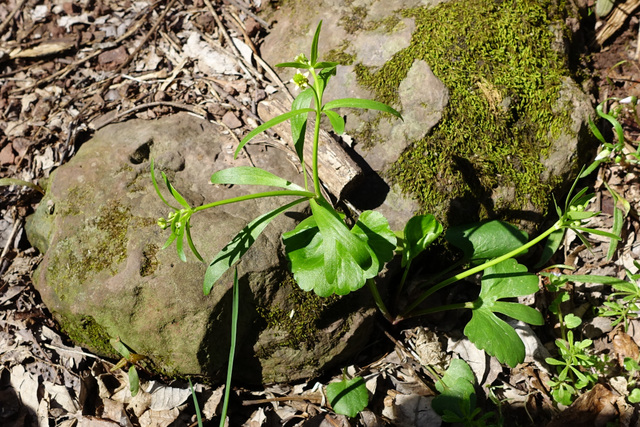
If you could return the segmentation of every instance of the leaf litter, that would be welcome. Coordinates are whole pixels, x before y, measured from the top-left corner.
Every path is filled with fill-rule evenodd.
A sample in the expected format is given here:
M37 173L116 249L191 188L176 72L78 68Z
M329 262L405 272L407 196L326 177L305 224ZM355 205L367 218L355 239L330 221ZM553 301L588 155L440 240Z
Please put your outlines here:
M287 89L259 56L258 46L269 25L254 13L267 6L258 1L229 0L219 5L206 0L157 2L102 0L90 2L6 0L0 4L0 178L13 178L42 185L53 169L72 158L77 148L93 131L112 123L136 117L149 120L182 110L225 125L228 132L239 138L258 124L257 105L270 94ZM563 425L599 425L617 417L624 426L638 421L638 407L625 401L629 387L624 376L613 376L608 383L596 385L563 411L555 408L547 385L553 373L542 361L553 348L556 331L516 328L525 343L526 361L510 370L474 347L455 330L456 322L448 321L440 325L406 325L406 330L381 333L368 355L346 369L350 374L364 377L370 397L368 407L354 420L332 413L322 386L342 379L341 374L301 384L277 384L258 389L233 387L233 425L341 426L440 425L441 421L430 405L436 394L434 370L441 373L453 358L462 358L471 365L479 401L497 400L506 419L529 420L532 424ZM114 364L73 345L60 332L31 285L30 276L40 257L23 236L24 219L39 201L39 194L26 186L0 186L0 396L2 425L115 426L194 425L195 411L186 382L142 374L140 392L132 398L125 370L112 371ZM598 274L624 278L625 268L637 274L634 262L640 258L637 214L640 202L639 170L629 165L612 165L602 168L594 186L598 196L591 209L613 214L613 203L604 182L630 203L632 215L625 220L622 242L614 261L605 261L608 243L595 235L588 250L575 235L568 235L555 262L576 267L572 274ZM640 321L631 318L627 332L611 326L607 318L588 316L584 307L601 305L609 292L599 284L567 285L574 296L570 310L584 317L581 333L593 339L595 350L623 366L627 358L638 360ZM627 63L614 66L627 51L630 28L594 56L595 77L602 98L637 94L638 72ZM224 386L196 383L196 394L205 419L212 420L219 413ZM546 313L550 296L539 293L529 304ZM637 141L640 131L633 123L625 123L629 141ZM600 216L589 225L610 230L612 219ZM610 27L620 26L617 16L600 39L609 38ZM636 16L626 26L637 26Z

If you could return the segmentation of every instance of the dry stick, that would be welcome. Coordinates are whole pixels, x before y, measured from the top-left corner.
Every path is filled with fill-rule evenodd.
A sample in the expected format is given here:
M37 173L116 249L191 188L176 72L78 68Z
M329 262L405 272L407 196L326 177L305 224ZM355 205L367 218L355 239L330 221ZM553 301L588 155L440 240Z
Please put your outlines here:
M259 17L254 13L246 6L235 0L229 0L231 4L242 10L242 11L255 20L266 29L269 27L269 23Z
M14 224L11 233L8 238L4 248L1 254L0 255L0 260L4 259L8 252L18 231L22 226L22 221L23 221L21 217L17 217L19 218L14 218Z
M65 76L74 69L85 62L90 60L99 55L104 51L99 50L82 59L76 61L68 65L68 66L49 76L39 80L32 85L28 86L29 87L18 88L11 91L10 94L15 94L25 92L49 82Z
M26 2L26 0L21 0L20 2L0 25L0 35L2 35L7 27L19 10L23 7Z
M119 76L122 70L130 64L137 55L146 45L149 39L155 34L159 27L164 21L165 17L173 5L177 0L170 0L156 22L149 31L143 38L140 44L136 48L121 65L115 70L114 75L106 79L101 83L103 87L100 92L101 97L107 91L109 86L108 83L109 83L118 76Z

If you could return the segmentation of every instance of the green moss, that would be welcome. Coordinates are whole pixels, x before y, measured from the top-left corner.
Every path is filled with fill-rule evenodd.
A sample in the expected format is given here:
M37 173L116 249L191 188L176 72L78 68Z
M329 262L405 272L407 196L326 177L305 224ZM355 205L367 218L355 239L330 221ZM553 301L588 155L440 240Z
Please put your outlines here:
M404 11L404 16L415 18L416 27L409 47L399 52L380 69L373 70L358 64L354 69L359 83L375 92L377 100L397 105L399 85L416 59L424 60L450 91L450 100L441 121L428 136L418 141L402 155L389 172L389 177L406 192L416 195L425 211L437 213L447 200L488 194L499 185L515 187L516 205L508 209L520 209L531 203L542 210L546 206L553 183L539 184L542 168L539 159L549 146L549 132L563 128L570 120L568 111L562 115L553 114L552 107L558 99L562 77L568 75L564 58L553 49L554 36L549 27L562 20L562 16L549 14L556 10L554 0L524 0L479 0L472 2L461 1L442 4L434 8L420 8ZM488 210L502 207L500 200Z
M130 209L116 202L112 202L100 208L98 217L93 220L87 221L82 228L72 235L61 241L53 248L52 260L49 264L46 274L48 282L54 284L56 292L60 298L64 299L65 295L82 285L89 275L106 270L112 274L116 274L116 267L127 258L126 235L131 219ZM78 251L77 247L91 248L82 252Z
M323 61L337 62L342 65L351 65L355 59L355 55L347 53L347 51L350 45L348 41L344 40L341 44L338 49L332 49L322 56Z
M338 22L339 25L343 27L348 34L352 34L358 31L369 29L366 19L367 15L367 8L363 6L355 6L357 7L352 7L350 13L342 17Z
M101 355L111 357L117 357L116 353L109 341L110 337L106 330L98 324L92 316L77 316L66 314L58 317L61 329L73 340L86 346Z
M267 322L267 327L283 331L287 335L281 346L298 347L302 344L312 347L318 332L318 322L330 307L338 301L339 297L334 295L324 299L311 292L305 292L299 288L292 277L288 277L280 285L291 289L284 307L258 307L258 314Z

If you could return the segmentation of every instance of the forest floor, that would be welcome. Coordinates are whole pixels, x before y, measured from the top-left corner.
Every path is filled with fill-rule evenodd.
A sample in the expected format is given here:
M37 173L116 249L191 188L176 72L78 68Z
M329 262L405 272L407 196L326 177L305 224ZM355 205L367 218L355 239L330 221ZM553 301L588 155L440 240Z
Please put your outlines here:
M0 179L17 179L33 183L43 182L55 168L68 161L94 131L107 125L132 118L152 119L183 110L220 123L240 138L256 124L256 104L273 91L286 89L259 58L259 45L270 26L257 15L259 1L229 0L213 5L208 0L126 1L4 0L0 5ZM113 369L118 360L106 360L74 345L61 333L32 285L30 277L41 256L27 241L23 225L42 197L37 189L4 183L0 188L0 425L7 426L195 426L195 409L187 383L141 372L141 392L132 399L125 370ZM565 284L572 301L567 310L583 319L580 336L593 339L589 353L609 363L598 373L597 385L583 389L575 403L567 407L555 403L550 385L557 371L533 358L511 370L486 357L468 342L449 340L447 351L469 361L481 383L478 391L479 407L507 425L640 425L640 407L632 393L639 374L623 367L625 358L639 360L640 324L632 308L626 330L611 317L596 316L611 292L601 286ZM263 426L329 426L440 425L429 404L434 392L433 379L424 365L430 363L424 350L448 339L418 324L408 329L387 329L367 354L354 361L348 372L364 372L371 398L368 408L353 420L331 412L316 384L340 377L338 370L310 383L272 385L256 389L235 385L231 398L230 425ZM614 99L640 95L639 22L637 11L640 1L618 2L618 10L601 20L592 15L572 25L585 42L579 60L584 85L596 106L604 101L605 112L625 107ZM574 235L568 235L552 262L573 267L562 272L625 278L625 270L638 274L639 243L640 173L637 164L624 161L602 165L589 184L597 196L589 209L603 212L588 225L610 231L615 202L607 186L628 203L622 230L622 239L612 260L607 260L608 239L592 240L590 250ZM224 386L195 382L196 395L208 425L217 425ZM198 52L186 53L184 48L197 39L225 58L217 78L200 76ZM626 107L619 115L629 153L636 150L640 136L637 114ZM527 344L557 358L557 324L534 329L538 338ZM546 309L552 296L547 290L536 295L536 307Z

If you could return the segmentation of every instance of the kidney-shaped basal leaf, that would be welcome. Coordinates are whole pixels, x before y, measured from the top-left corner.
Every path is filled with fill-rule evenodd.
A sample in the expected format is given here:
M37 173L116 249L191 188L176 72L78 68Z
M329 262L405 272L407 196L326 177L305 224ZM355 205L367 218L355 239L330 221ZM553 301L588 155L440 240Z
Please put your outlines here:
M352 379L345 379L339 382L335 382L327 385L326 390L327 397L331 406L336 413L350 417L355 417L368 405L368 391L363 377L355 377Z
M445 234L446 240L463 251L465 258L471 261L480 261L495 258L510 252L518 248L527 243L528 237L526 232L521 231L512 225L501 221L494 220L486 222L452 227L447 230Z
M528 273L525 267L511 258L496 265L486 269L481 282L481 292L472 309L472 317L464 330L465 335L480 349L497 358L501 363L505 363L512 367L523 361L525 356L525 346L513 328L494 313L500 313L531 324L539 325L543 324L543 319L541 314L533 308L517 303L498 301L503 298L509 298L531 294L538 290L538 279L536 275Z
M303 188L287 180L258 167L242 166L227 168L214 173L211 177L212 184L251 185L258 185L271 186L300 191L304 191Z
M366 283L366 279L375 277L384 263L392 257L395 244L395 237L390 229L386 220L381 214L369 211L363 212L353 229L349 230L340 219L325 206L312 202L314 215L301 222L295 229L283 235L287 255L291 263L291 269L298 286L305 291L313 290L317 295L325 297L334 293L343 295L361 288ZM318 227L318 221L326 222L323 227Z
M433 399L432 404L432 409L442 416L447 411L452 412L463 418L464 413L470 413L472 408L476 407L476 398L474 385L476 381L474 374L468 364L463 359L452 359L449 367L441 379L435 383L436 389L440 394Z
M404 267L414 258L423 251L442 233L443 229L442 225L437 221L433 215L429 214L427 215L417 215L411 218L406 224L404 230L404 235L402 243L402 261L401 266Z
M210 263L205 274L203 289L205 295L208 295L216 281L249 250L257 238L271 221L281 213L298 204L308 199L303 198L294 201L288 204L277 208L256 218L241 230L214 258Z

